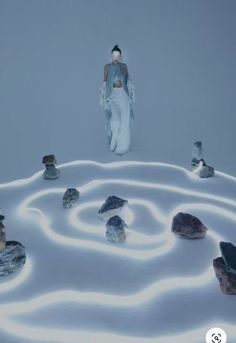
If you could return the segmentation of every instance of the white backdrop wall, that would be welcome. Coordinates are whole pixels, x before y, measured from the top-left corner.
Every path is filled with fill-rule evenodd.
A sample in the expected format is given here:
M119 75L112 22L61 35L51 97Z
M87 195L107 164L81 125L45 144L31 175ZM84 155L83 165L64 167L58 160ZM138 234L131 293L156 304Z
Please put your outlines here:
M202 139L206 161L218 169L236 175L235 143L236 111L235 87L236 83L236 20L236 1L230 0L97 0L0 0L0 108L1 124L0 147L1 165L0 182L28 176L42 168L41 161L43 155L54 153L59 163L80 159L94 159L103 163L122 159L156 161L175 163L188 167L191 160L191 148L194 141ZM102 81L104 64L110 61L110 52L114 44L119 44L136 87L135 125L130 152L121 158L109 152L106 143L103 112L98 103L98 91Z

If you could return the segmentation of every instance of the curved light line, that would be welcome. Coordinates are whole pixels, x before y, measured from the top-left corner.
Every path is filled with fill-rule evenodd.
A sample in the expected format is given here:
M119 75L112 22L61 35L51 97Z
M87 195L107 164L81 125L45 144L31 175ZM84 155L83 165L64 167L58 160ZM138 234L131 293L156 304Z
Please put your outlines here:
M96 249L103 252L107 252L115 254L120 254L138 259L146 259L158 256L167 250L165 247L147 250L135 250L135 252L122 247L106 244L99 243L86 240L77 240L60 235L54 232L50 227L49 222L43 212L36 208L32 208L27 207L30 202L46 194L55 193L64 191L64 188L52 188L54 189L40 191L26 198L19 207L19 211L21 215L26 215L27 209L39 213L43 222L42 228L47 235L52 239L58 242L65 244L81 246L84 248L89 248ZM145 187L155 189L163 189L189 195L201 197L229 204L232 206L236 206L236 202L230 199L224 197L201 192L191 191L178 187L146 182L126 180L122 179L111 179L107 180L97 180L91 181L80 187L80 191L85 192L95 188L94 187L112 183L125 184L135 186ZM173 238L170 237L167 247L172 248L174 244Z
M133 161L124 161L104 163L90 160L76 160L74 161L68 162L61 164L56 167L60 168L64 168L69 166L92 165L97 166L101 168L106 168L110 169L119 167L132 166L155 166L172 168L180 171L187 175L190 178L196 181L203 182L206 180L201 178L195 175L194 171L186 169L184 167L172 164L159 162L155 162ZM22 186L30 183L37 179L37 178L42 177L44 170L40 170L32 175L32 177L15 180L8 182L0 184L0 189L3 188L9 187ZM215 170L215 175L219 175L226 178L231 180L236 181L236 177L229 174L225 173Z
M81 192L87 192L92 190L96 187L101 186L108 184L120 184L124 185L155 189L164 190L178 193L186 195L190 195L196 197L200 197L211 200L216 201L230 205L236 207L236 201L225 197L211 194L197 191L191 191L182 187L166 185L167 184L160 184L151 182L135 181L127 179L100 179L94 180L89 182L82 186L78 186ZM19 207L20 212L26 206L31 202L44 195L55 193L64 193L65 189L60 187L52 188L39 191L26 198Z
M122 342L137 342L137 337L132 337L109 334L94 333L81 331L47 330L43 328L33 328L18 324L5 318L4 315L30 312L41 307L48 306L54 302L71 301L93 303L99 303L110 306L136 306L151 300L155 296L173 289L173 283L177 288L184 287L194 287L204 285L212 281L214 276L212 266L201 275L176 278L169 278L164 280L158 281L133 295L121 296L92 292L82 292L67 290L57 292L49 293L24 303L24 311L22 312L23 303L19 303L4 305L0 306L1 312L6 314L1 315L1 327L4 323L4 330L23 335L34 339L38 338L39 329L41 331L43 340L48 340L49 336L57 341L68 341L68 338L74 335L74 339L78 342L78 333L82 339L82 334L89 335L90 343L92 338L104 337L103 342L107 339L110 342L121 342L122 336ZM162 185L154 183L138 182L138 186L152 188L169 190L194 196L198 196L229 204L236 207L236 202L230 199L210 194L186 190L176 186ZM176 342L176 339L185 338L189 342L199 342L199 327L198 329L184 334L171 336L166 336L151 338L141 338L140 342L156 342L156 339L162 339L162 343L167 343ZM137 181L110 179L112 180L98 180L92 181L80 188L80 191L87 191L96 186L101 186L101 184L114 183L121 183L131 185L137 185ZM21 214L26 214L27 210L35 211L40 214L42 224L47 223L50 234L57 235L53 237L66 239L64 236L56 234L51 230L47 217L38 208L28 208L21 205L20 208ZM202 209L216 211L218 209L217 214L226 215L235 221L235 215L230 211L225 210L215 206L201 203ZM209 232L213 240L221 238L221 236L213 232ZM182 209L191 208L190 204L183 204ZM232 332L232 326L228 324L223 324L228 326ZM69 242L77 241L69 238ZM191 334L191 341L187 335ZM25 200L22 204L28 204ZM84 241L80 240L84 246ZM48 193L52 193L51 189ZM194 331L196 334L194 339ZM112 249L115 249L113 244ZM11 312L11 305L13 307ZM172 166L176 169L176 166Z
M85 202L72 209L69 214L69 220L72 226L73 226L78 230L88 233L95 233L99 235L104 236L104 224L102 225L88 224L80 219L79 216L81 212L92 207L96 207L97 208L101 206L102 201L96 200L98 201L91 201ZM130 244L135 243L140 243L142 244L160 242L160 240L166 238L166 232L161 233L153 235L149 235L143 234L133 230L129 226L128 231L128 235L132 235L132 240L128 240ZM135 198L131 198L128 203L131 205L142 205L146 207L154 217L156 221L162 223L160 224L166 225L166 218L161 212L158 207L154 205L151 201L143 200ZM123 215L125 222L129 225L133 222L134 218L133 212L128 208L124 208Z
M120 296L94 292L62 291L47 294L34 299L24 304L24 309L22 312L22 303L17 304L5 305L0 306L0 312L9 314L12 306L13 312L17 314L17 308L20 313L34 310L44 306L48 306L49 304L67 301L93 303L100 303L104 305L106 304L110 306L136 306L151 300L156 295L160 296L161 292L166 292L172 290L174 283L175 288L182 287L196 287L196 285L201 286L204 284L211 282L214 277L214 273L211 265L205 272L198 276L192 276L177 278L168 278L164 280L158 281L147 287L143 290L132 295ZM204 204L199 203L194 205L184 204L180 206L176 207L176 209L185 209L189 208L206 209ZM216 206L210 205L208 210L216 212L220 210ZM231 218L235 218L231 211L226 211L223 213ZM212 234L212 238L222 238L221 236Z
M32 271L32 262L30 258L30 257L27 256L26 261L23 267L17 273L19 274L15 276L15 278L8 281L0 282L0 293L3 292L8 291L19 286L20 285L24 282L26 281Z
M146 250L136 249L129 250L128 248L122 247L119 245L115 245L112 243L107 242L105 243L99 243L95 241L80 239L70 238L61 234L56 233L50 226L49 221L42 211L37 208L31 208L33 207L25 209L21 214L27 216L26 211L31 211L39 214L40 216L39 222L42 230L49 238L58 243L65 245L77 246L83 249L88 248L96 250L102 253L108 253L112 254L131 258L139 260L143 260L148 259L159 256L166 253L168 249L168 252L174 246L175 242L175 238L170 232L168 238L168 242L164 245L160 247L153 249Z
M205 272L198 276L178 277L167 278L156 282L142 290L132 295L117 295L98 292L84 292L72 290L67 290L51 292L37 297L31 300L17 303L12 303L5 305L0 305L0 312L5 314L4 315L28 313L50 305L67 302L94 304L99 304L104 306L125 307L137 306L148 302L155 298L159 297L162 294L173 290L173 284L177 288L193 288L211 283L214 278L214 272L211 265Z
M80 343L89 343L94 342L111 343L174 343L179 342L198 343L202 343L209 328L214 327L219 327L223 329L231 339L236 339L236 334L235 325L218 320L192 330L189 330L183 334L176 333L171 335L156 336L151 338L132 336L119 335L117 334L98 331L92 330L94 332L82 330L61 330L60 328L52 329L46 329L45 327L33 326L30 327L22 324L18 324L11 320L5 318L1 318L1 322L0 324L3 330L12 334L26 338L32 340L38 340L40 337L40 341Z

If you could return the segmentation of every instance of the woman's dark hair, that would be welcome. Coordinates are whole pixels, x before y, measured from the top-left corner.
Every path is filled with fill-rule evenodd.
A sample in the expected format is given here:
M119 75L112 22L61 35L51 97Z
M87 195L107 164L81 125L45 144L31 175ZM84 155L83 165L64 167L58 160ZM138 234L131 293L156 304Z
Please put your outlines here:
M111 52L113 53L113 51L117 51L120 52L121 55L121 49L117 46L119 45L115 45L112 50Z

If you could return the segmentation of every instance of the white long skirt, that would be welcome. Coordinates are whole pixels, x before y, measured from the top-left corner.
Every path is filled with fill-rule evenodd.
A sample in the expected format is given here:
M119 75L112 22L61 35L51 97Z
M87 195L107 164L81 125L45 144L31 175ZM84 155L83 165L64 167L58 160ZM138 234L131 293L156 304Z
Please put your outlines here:
M123 154L129 150L130 142L130 102L129 97L123 87L114 87L110 96L109 105L111 113L110 122L110 150L118 154Z

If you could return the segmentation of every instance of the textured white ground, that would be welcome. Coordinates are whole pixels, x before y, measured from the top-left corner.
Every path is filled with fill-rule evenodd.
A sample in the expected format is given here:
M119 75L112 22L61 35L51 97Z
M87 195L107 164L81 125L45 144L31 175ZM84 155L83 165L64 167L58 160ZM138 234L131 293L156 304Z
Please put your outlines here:
M177 342L200 343L204 342L206 332L212 327L221 327L226 331L230 342L236 341L236 297L223 294L214 273L212 261L215 257L220 256L219 241L224 240L236 244L236 219L235 206L236 178L217 171L214 178L200 179L181 166L152 162L123 161L104 164L93 161L74 161L59 166L62 177L53 181L44 180L40 171L28 178L1 184L1 197L2 209L6 217L4 222L8 240L18 240L26 247L27 263L19 273L0 280L0 341L5 343L24 342L71 342L88 343L92 342L139 343L171 343ZM108 243L105 238L105 223L96 214L108 195L115 195L128 200L129 204L122 214L128 225L126 242L120 244ZM181 210L198 216L209 229L204 240L186 240L174 237L170 229L172 216ZM81 193L78 205L70 209L62 208L62 197L67 187L76 187Z

